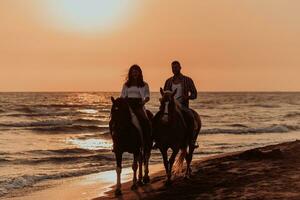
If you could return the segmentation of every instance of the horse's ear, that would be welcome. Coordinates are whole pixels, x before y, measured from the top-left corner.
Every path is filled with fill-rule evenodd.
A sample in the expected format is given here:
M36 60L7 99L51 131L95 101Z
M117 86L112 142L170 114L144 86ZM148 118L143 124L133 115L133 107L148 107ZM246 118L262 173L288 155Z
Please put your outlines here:
M160 88L160 92L163 97L164 93L164 92L162 88Z
M113 96L111 96L111 99L112 103L115 103L115 100Z
M173 98L177 92L177 88L173 91L172 96Z

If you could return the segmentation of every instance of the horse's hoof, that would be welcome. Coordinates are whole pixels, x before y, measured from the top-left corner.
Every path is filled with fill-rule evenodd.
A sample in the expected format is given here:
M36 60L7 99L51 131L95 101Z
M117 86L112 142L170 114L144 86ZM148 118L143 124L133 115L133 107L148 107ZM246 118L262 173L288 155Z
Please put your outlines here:
M167 185L167 187L172 185L172 184L171 180L166 180L165 185L166 187Z
M143 185L143 181L142 180L138 180L137 184L138 186L142 186Z
M150 181L150 177L148 176L144 176L143 179L143 183L148 184Z
M115 192L115 196L119 196L123 194L122 193L121 189L116 189Z
M132 191L137 190L137 188L138 188L136 184L134 184L131 186L131 190L134 190Z

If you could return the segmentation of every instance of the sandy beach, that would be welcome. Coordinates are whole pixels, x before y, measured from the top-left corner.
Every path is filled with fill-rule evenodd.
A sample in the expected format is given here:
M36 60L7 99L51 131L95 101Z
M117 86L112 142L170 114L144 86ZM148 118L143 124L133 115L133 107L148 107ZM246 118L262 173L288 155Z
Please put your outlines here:
M94 199L100 196L106 196L106 192L110 191L114 185L116 180L116 174L115 170L107 171L98 173L79 177L71 178L60 180L47 181L39 184L34 188L26 188L20 191L16 192L11 195L0 199L21 200L38 200L42 199L49 200L59 200L57 199L66 200L70 199L75 200L89 200ZM132 179L132 168L124 168L122 171L122 180L125 184ZM151 173L154 177L154 174L162 170L162 165L151 165L149 169L151 170Z
M122 176L122 184L123 195L118 197L114 196L115 170L80 177L63 180L44 183L39 186L40 190L31 190L30 188L13 196L6 196L5 199L16 200L33 200L44 199L55 200L55 199L90 200L125 199L123 200L138 199L271 199L287 199L296 200L300 199L300 140L295 141L239 152L224 154L199 160L193 162L193 175L191 179L186 180L180 175L175 176L172 185L168 187L164 186L165 174L161 164L150 166L151 174L151 184L145 185L134 191L130 190L132 173L130 168L124 168Z
M107 192L105 197L100 197L92 200L122 199L126 200L133 199L145 199L149 200L156 199L220 199L264 199L268 200L281 199L300 200L300 140L269 146L230 154L218 156L204 160L193 162L193 177L189 180L184 180L183 177L175 177L172 186L168 187L164 186L164 181L165 177L163 172L156 173L152 178L151 184L142 187L138 190L134 192L129 190L131 182L123 185L123 197L115 198L112 191Z

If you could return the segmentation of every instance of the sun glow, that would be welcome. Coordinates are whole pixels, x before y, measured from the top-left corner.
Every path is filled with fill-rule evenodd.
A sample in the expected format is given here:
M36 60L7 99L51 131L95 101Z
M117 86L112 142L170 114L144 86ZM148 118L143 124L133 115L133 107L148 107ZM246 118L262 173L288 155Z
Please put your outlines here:
M110 141L103 139L85 139L87 140L81 139L67 139L67 142L75 145L83 149L95 150L100 149L111 149L112 147L112 143Z
M105 31L118 28L118 27L122 26L134 10L133 10L137 5L137 0L48 0L42 5L47 8L45 13L42 14L47 17L54 26L66 31L85 32L96 32Z

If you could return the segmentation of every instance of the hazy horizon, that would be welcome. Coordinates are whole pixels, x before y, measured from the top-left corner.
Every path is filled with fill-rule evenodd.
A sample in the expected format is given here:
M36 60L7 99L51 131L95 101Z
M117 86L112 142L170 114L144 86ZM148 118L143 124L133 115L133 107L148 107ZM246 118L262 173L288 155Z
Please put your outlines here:
M0 93L120 93L120 91L0 91ZM275 91L198 91L198 95L200 93L299 93L300 91L279 91L273 90ZM153 90L155 91L151 91L151 93L159 93L159 90Z

